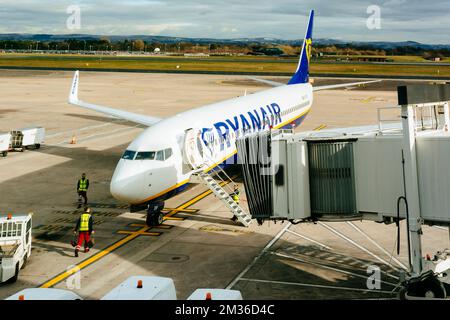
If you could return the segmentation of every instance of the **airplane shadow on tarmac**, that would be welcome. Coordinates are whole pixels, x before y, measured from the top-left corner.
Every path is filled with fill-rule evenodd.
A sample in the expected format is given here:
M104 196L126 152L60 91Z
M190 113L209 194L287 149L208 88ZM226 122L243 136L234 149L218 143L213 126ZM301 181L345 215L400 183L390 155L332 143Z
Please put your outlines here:
M109 182L116 164L126 145L122 145L104 150L90 150L84 147L44 146L40 150L26 151L65 157L69 160L59 164L14 178L0 183L0 193L2 197L0 212L25 212L34 211L33 225L45 227L33 231L35 237L32 254L29 263L21 272L17 284L5 284L0 286L0 298L4 298L26 287L35 287L66 270L67 266L76 264L109 247L113 243L128 236L125 234L117 234L119 230L133 231L142 227L132 227L133 223L142 225L143 219L120 216L126 209L111 208L95 209L94 216L99 223L96 227L96 245L89 254L81 254L80 258L71 257L73 249L70 243L74 224L79 213L73 205L76 198L76 182L82 172L86 172L91 181L90 200L96 203L117 204L109 192ZM178 214L192 223L176 222L171 229L153 228L149 232L159 232L160 236L140 236L108 254L82 270L82 287L77 292L86 299L98 299L131 275L153 275L174 278L179 298L185 299L197 288L225 288L261 251L264 246L273 239L274 235L234 226L232 222L216 214L202 213ZM340 299L393 298L392 294L365 290L367 273L363 266L375 262L360 259L359 265L351 266L337 253L323 250L306 243L295 243L282 238L244 274L245 280L238 281L234 288L242 291L244 299ZM51 230L54 236L48 240L40 236L48 225L55 226ZM321 268L320 264L351 272L351 273ZM382 290L391 290L393 285L381 285ZM207 222L211 225L196 224L191 221ZM385 271L394 274L395 270L385 267ZM84 285L89 293L83 296ZM96 289L96 279L102 285ZM66 288L64 282L56 287ZM9 170L16 170L13 162ZM338 288L355 288L361 290L351 290ZM208 201L217 201L210 197Z

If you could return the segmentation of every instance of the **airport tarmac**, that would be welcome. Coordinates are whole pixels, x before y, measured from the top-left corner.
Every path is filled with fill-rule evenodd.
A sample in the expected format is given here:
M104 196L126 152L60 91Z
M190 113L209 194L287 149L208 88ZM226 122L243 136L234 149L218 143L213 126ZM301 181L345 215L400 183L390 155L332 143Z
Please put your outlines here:
M129 213L126 204L117 202L109 193L109 182L116 164L128 143L142 131L142 127L66 104L72 77L71 72L25 71L0 70L0 131L39 125L47 129L46 143L41 149L10 153L7 158L0 158L0 213L33 213L33 248L31 257L16 283L0 285L0 298L4 298L24 288L41 286L72 289L85 299L98 299L131 275L151 275L173 277L179 299L187 298L198 287L230 288L241 289L244 299L329 299L392 298L400 269L408 265L405 234L402 228L401 254L392 256L396 243L396 227L369 222L302 224L298 225L266 223L262 226L241 227L233 223L225 206L200 185L194 185L187 191L166 202L166 220L162 226L149 228L144 225L144 213ZM158 117L167 117L191 108L264 89L261 84L249 82L244 76L104 73L82 72L80 80L80 98L86 101ZM396 90L372 90L368 87L357 90L340 90L317 92L311 113L297 130L376 124L377 108L396 105ZM91 182L89 198L95 221L96 246L88 253L74 259L70 242L74 225L79 213L76 209L76 182L82 172L86 172ZM431 253L450 246L448 229L424 226L423 253ZM382 269L381 290L368 290L366 283L370 264ZM69 144L73 136L77 144Z

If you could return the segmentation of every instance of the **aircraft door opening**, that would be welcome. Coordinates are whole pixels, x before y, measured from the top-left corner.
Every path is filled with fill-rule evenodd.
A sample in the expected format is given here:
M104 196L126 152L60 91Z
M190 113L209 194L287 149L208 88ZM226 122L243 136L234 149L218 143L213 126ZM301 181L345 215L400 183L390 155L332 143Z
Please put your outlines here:
M184 152L184 158L185 162L189 164L193 170L199 169L201 167L205 164L205 147L202 141L201 136L201 131L190 128L185 131Z

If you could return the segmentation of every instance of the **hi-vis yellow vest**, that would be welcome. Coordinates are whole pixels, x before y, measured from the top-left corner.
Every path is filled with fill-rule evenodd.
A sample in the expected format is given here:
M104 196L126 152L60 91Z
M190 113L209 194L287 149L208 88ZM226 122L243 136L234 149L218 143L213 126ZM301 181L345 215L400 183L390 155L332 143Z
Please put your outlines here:
M87 213L83 213L80 218L79 231L89 231L89 220L91 216L91 215Z
M87 191L87 179L80 179L79 187L79 191Z

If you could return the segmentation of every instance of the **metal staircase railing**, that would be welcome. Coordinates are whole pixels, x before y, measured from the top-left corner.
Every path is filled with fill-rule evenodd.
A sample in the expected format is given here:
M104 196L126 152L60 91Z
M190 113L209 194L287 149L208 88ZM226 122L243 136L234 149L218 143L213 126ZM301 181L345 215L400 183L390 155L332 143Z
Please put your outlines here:
M251 224L251 215L239 206L225 190L210 174L203 171L193 174L200 178L203 183L226 205L241 224L247 227Z

